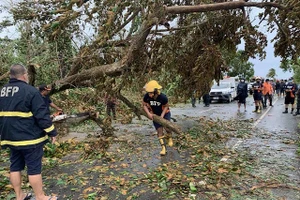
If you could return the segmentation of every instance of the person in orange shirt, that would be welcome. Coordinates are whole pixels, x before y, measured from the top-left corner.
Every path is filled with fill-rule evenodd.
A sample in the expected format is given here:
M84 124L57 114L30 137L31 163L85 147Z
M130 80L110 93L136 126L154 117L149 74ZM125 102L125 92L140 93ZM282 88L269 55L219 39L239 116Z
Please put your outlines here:
M263 88L262 93L264 97L263 102L263 108L266 108L267 106L267 100L269 100L269 105L272 106L273 106L272 104L273 88L272 84L269 82L269 78L268 80L267 78L263 84Z

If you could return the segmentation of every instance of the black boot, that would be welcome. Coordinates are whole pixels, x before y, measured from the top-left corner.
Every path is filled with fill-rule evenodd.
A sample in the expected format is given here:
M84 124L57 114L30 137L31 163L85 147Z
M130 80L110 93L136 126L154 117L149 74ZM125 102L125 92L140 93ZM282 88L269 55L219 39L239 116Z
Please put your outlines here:
M294 116L296 116L300 114L299 109L300 111L300 109L297 108L297 110L294 114Z
M283 113L288 113L288 109L287 107Z

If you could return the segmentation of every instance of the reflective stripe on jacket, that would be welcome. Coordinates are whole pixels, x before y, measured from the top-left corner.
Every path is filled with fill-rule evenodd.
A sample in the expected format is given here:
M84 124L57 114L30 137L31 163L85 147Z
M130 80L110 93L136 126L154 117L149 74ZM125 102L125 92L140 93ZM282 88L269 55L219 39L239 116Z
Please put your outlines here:
M52 137L57 135L57 133L50 118L50 114L40 92L35 88L22 81L15 79L10 79L9 83L2 87L0 93L0 130L1 138L0 142L2 147L21 148L28 148L48 142L48 136Z

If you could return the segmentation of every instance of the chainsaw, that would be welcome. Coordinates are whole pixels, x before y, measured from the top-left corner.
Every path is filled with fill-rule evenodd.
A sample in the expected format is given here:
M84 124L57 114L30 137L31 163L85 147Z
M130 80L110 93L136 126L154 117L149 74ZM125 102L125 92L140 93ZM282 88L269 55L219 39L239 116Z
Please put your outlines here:
M52 115L52 122L54 122L62 120L67 118L68 117L66 113L65 115L62 111L59 111L53 114Z
M59 111L55 113L51 116L52 122L57 122L61 121L66 122L76 122L76 120L77 120L81 121L79 120L85 119L89 117L89 112L86 112L74 114L69 115L62 112L63 111Z

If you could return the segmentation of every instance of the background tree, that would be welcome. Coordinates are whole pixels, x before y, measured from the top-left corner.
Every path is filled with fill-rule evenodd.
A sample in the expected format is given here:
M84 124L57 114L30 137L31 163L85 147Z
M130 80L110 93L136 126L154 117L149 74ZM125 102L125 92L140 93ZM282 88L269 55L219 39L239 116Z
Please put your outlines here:
M251 80L249 79L254 76L254 72L253 63L249 62L244 57L244 51L238 51L233 57L229 58L229 62L228 60L229 66L228 75L234 77L236 76L243 77L247 80Z
M266 77L271 78L276 78L274 77L278 75L276 75L276 70L273 68L271 68L266 76Z
M293 62L292 68L294 72L294 76L292 77L294 77L294 81L299 84L300 82L300 58L298 58L296 62Z
M300 83L300 59L299 57L296 61L288 60L284 62L281 63L281 68L288 69L292 69L294 73L293 77L295 82L298 83Z

